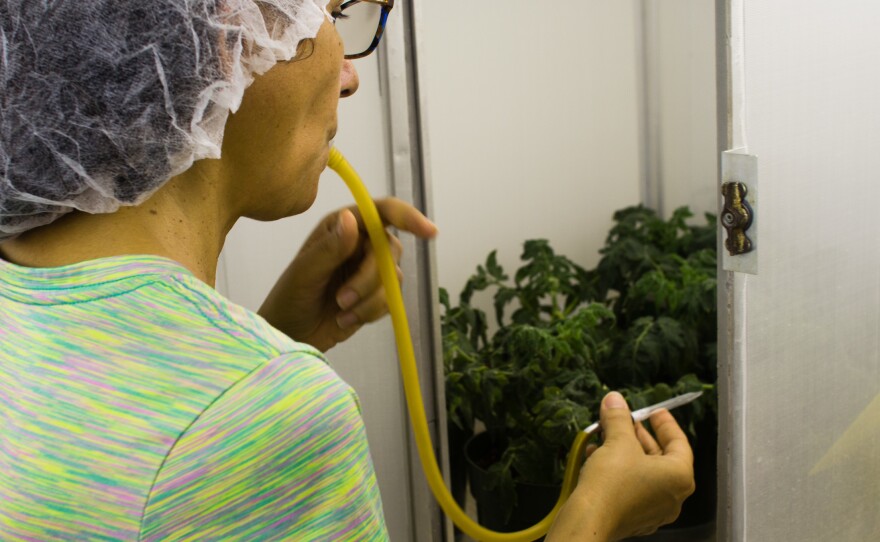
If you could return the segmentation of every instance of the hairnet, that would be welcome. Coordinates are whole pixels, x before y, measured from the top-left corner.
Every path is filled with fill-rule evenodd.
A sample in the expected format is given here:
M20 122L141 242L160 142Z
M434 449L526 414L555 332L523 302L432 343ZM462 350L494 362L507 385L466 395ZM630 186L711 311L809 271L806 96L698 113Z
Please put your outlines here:
M294 58L300 40L315 37L327 14L322 0L0 0L0 187L0 241L49 222L74 209L102 214L144 201L173 176L186 170L196 159L219 157L225 123L229 113L237 110L247 85L277 62Z

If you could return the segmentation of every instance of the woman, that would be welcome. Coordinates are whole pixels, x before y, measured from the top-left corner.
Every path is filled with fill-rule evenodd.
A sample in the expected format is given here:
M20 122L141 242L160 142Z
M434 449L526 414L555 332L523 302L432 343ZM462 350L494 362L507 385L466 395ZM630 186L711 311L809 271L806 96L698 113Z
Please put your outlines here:
M288 268L257 315L229 302L212 289L217 261L226 235L240 216L269 221L303 212L312 204L335 130L337 100L357 91L358 76L349 58L373 50L345 51L333 23L345 24L341 0L62 1L53 3L6 0L0 3L2 85L0 124L0 156L5 166L0 198L0 539L249 540L386 540L387 532L356 395L326 364L322 353L386 312L384 295L356 212L345 209L324 218ZM693 484L688 443L668 412L652 418L659 444L640 426L634 428L620 394L608 395L601 415L607 439L584 466L580 483L547 540L608 540L651 530L673 519ZM434 237L436 227L412 206L393 199L377 202L387 224L424 238Z

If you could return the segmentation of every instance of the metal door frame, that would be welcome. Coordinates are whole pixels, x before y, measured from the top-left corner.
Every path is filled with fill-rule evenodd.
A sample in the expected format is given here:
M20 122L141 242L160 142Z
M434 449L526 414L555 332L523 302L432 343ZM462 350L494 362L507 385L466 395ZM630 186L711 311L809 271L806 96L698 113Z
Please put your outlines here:
M395 24L388 24L379 52L380 83L386 108L390 155L391 193L414 204L429 216L433 214L427 148L423 143L427 134L424 112L426 99L419 87L418 64L420 9L417 2L399 2ZM415 255L404 260L402 264L405 287L403 293L412 333L422 391L432 439L442 472L449 473L443 364L440 336L438 283L435 252L432 244L416 240L411 236L401 236L405 253ZM408 424L409 443L408 456L409 460L412 530L412 541L440 541L446 532L446 540L452 540L451 522L445 520L426 482L411 431Z
M735 449L743 447L745 434L744 397L744 381L741 374L745 360L745 326L736 324L736 320L745 314L744 278L742 274L724 270L722 266L723 258L719 257L717 271L718 281L717 304L718 324L718 457L717 541L723 542L744 540L744 509L745 488L739 486L744 479L743 453L737 454ZM743 91L734 87L743 85L743 0L716 0L716 70L717 78L718 202L719 216L722 205L720 185L722 177L721 156L724 151L744 146L742 127L733 117L734 109L742 106ZM722 228L718 228L718 255L724 250Z

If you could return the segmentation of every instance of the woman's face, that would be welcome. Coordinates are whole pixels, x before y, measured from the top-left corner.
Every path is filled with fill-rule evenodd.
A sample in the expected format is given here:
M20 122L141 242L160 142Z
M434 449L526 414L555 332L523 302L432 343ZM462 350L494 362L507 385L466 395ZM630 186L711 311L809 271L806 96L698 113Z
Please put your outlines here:
M227 122L223 143L221 163L225 174L232 176L229 185L233 187L230 204L239 211L239 215L261 220L273 220L302 212L310 207L316 196L319 176L327 164L330 142L336 134L338 98L352 95L358 88L358 75L350 60L343 60L343 43L330 20L323 23L315 40L302 42L294 61L278 64L256 79L246 91L240 108ZM342 0L331 0L326 8L331 13Z

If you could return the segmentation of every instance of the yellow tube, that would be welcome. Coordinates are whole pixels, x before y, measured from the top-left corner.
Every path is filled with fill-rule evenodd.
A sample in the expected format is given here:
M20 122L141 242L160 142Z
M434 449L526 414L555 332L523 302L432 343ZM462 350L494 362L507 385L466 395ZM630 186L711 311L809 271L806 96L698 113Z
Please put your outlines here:
M395 264L390 249L383 223L373 201L356 172L336 148L331 148L328 164L345 182L353 195L366 227L371 242L375 251L394 329L408 409L422 467L432 492L443 510L464 533L476 540L484 542L527 542L535 540L546 534L559 511L575 487L580 466L585 459L587 434L579 432L568 455L562 489L559 498L551 512L537 524L525 530L509 533L500 533L486 529L470 518L458 505L444 484L432 446L420 388L412 343Z

